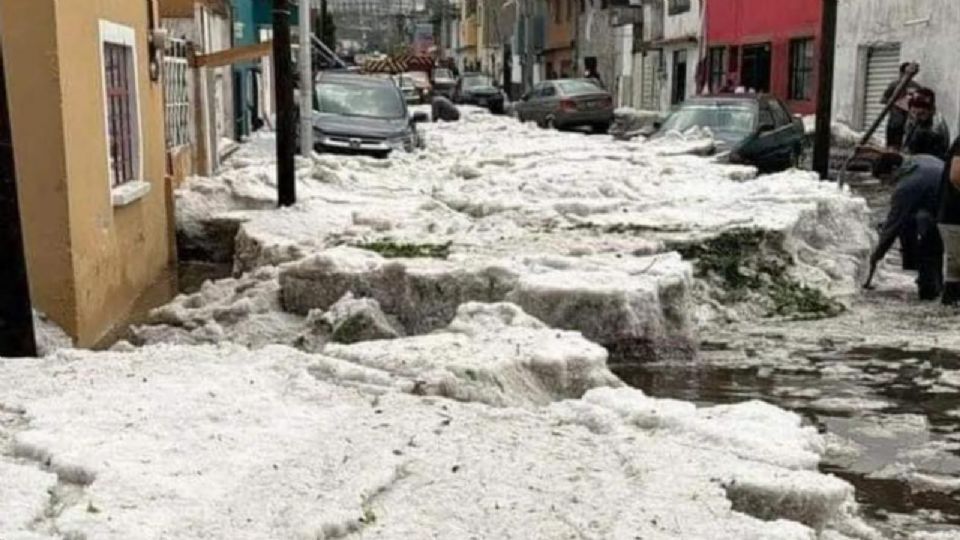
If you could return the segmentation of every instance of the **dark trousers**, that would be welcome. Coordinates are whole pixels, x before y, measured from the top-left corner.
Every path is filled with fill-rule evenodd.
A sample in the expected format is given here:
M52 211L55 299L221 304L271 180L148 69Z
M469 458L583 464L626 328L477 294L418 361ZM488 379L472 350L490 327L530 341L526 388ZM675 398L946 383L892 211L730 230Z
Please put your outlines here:
M917 282L920 300L935 300L939 298L944 286L943 266L944 262L944 245L935 220L929 213L921 211L916 217L917 246L916 259L918 275Z
M888 120L886 127L886 146L899 149L902 146L905 133L905 127L908 117L908 113L895 106L890 110Z
M899 234L899 242L901 247L902 265L903 270L911 271L915 271L919 269L919 260L921 256L920 235L918 228L920 219L918 215L918 219L908 220L903 225Z

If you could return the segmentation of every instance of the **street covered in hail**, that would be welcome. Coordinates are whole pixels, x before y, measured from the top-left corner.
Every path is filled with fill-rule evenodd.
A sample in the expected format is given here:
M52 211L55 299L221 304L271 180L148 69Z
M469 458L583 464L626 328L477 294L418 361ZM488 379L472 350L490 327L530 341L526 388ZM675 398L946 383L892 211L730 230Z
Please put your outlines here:
M752 167L720 164L697 155L714 143L708 133L690 132L643 142L542 129L465 106L461 122L423 125L425 148L380 159L324 154L296 160L298 204L276 209L275 138L258 132L229 159L216 177L188 179L175 195L180 256L229 271L151 312L108 352L48 348L43 360L0 359L0 540L161 538L606 539L955 539L956 439L939 436L921 411L898 410L895 398L872 393L870 384L889 386L904 374L816 352L950 347L960 336L935 307L881 310L883 304L910 291L910 278L888 265L877 276L881 296L858 298L876 231L865 199L798 169L760 177ZM922 526L900 526L914 509L882 504L861 490L888 480L926 497ZM918 355L907 379L957 401L960 374ZM707 373L745 372L777 388L711 399ZM908 330L919 320L943 322L938 337ZM801 385L803 376L826 380L819 390ZM943 407L942 417L960 419L960 408ZM870 441L893 452L879 458ZM807 411L836 412L828 421Z

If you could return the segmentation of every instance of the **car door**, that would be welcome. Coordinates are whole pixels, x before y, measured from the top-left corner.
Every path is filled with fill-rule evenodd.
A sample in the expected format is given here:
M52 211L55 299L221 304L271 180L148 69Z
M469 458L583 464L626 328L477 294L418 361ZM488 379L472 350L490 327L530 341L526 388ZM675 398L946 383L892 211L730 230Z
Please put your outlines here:
M801 119L791 114L789 107L781 100L775 99L776 102L785 113L789 124L789 128L785 130L784 137L785 142L791 150L790 157L792 166L795 157L800 157L806 143L806 131Z
M793 118L785 104L775 97L771 97L769 103L777 126L776 133L776 159L785 169L794 165L795 157L799 155L802 144L802 127L798 129L799 122Z
M538 105L539 114L538 118L541 124L545 124L548 118L556 115L558 109L559 97L559 93L557 85L551 82L546 82L542 89Z
M758 116L755 139L751 145L750 152L746 157L763 172L775 171L784 168L784 164L789 161L789 148L785 147L784 142L785 130L789 129L789 125L784 125L781 117L779 123L769 100L761 98L758 103Z
M539 95L544 83L537 83L530 91L520 103L518 106L519 117L524 121L539 121L536 115L536 110L538 98Z

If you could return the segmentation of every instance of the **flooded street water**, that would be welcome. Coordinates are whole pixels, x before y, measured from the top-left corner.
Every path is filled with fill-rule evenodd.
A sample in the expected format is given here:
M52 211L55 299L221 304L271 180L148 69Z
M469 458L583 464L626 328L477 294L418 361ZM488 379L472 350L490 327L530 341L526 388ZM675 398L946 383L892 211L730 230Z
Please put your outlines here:
M653 396L694 401L703 405L735 403L756 398L795 411L828 436L828 452L821 469L845 479L857 486L857 495L869 520L895 538L920 530L960 530L960 388L943 383L960 372L960 358L954 353L935 351L915 353L885 349L855 349L844 351L814 351L782 368L766 366L724 366L729 359L719 351L703 350L702 364L655 364L616 370L625 381Z
M865 517L889 538L907 538L918 531L960 531L960 314L942 307L917 302L911 276L898 271L899 256L891 254L878 289L850 301L849 311L838 318L812 322L759 321L703 333L700 358L691 364L660 363L614 369L629 384L652 396L692 401L702 405L725 404L759 399L796 412L827 437L827 450L821 469L854 483ZM869 202L878 221L884 217L887 189L870 182L855 187Z

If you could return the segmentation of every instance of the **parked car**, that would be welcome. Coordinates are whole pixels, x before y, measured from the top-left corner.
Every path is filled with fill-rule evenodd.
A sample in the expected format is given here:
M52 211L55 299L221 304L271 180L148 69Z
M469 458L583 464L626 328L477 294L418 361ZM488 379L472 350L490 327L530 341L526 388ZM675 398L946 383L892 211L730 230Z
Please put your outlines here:
M428 73L421 71L412 71L402 74L412 80L419 94L421 104L429 103L432 93L432 86L430 82L430 77Z
M585 126L589 126L596 132L606 133L613 120L614 105L611 94L591 81L582 79L560 79L541 82L534 86L532 90L523 96L514 109L515 116L522 122L533 121L542 127L562 129Z
M720 158L731 163L755 165L761 172L775 172L799 165L802 157L805 131L801 120L792 116L786 106L776 97L764 94L725 94L713 96L696 97L685 102L669 115L653 136L660 137L671 131L684 132L694 127L709 128L718 142L716 152Z
M316 88L316 108L314 115L315 148L322 151L366 154L384 158L395 150L412 151L423 144L416 124L429 120L425 113L416 113L411 117L401 91L392 80L355 74L325 72L318 77Z
M444 68L434 68L431 74L433 95L441 95L451 99L456 85L456 80L450 69Z
M417 104L423 102L413 80L404 74L394 75L393 80L400 90L407 104Z
M465 73L458 80L454 91L453 102L461 104L469 104L487 108L494 114L504 114L505 95L495 85L491 77L481 73Z

